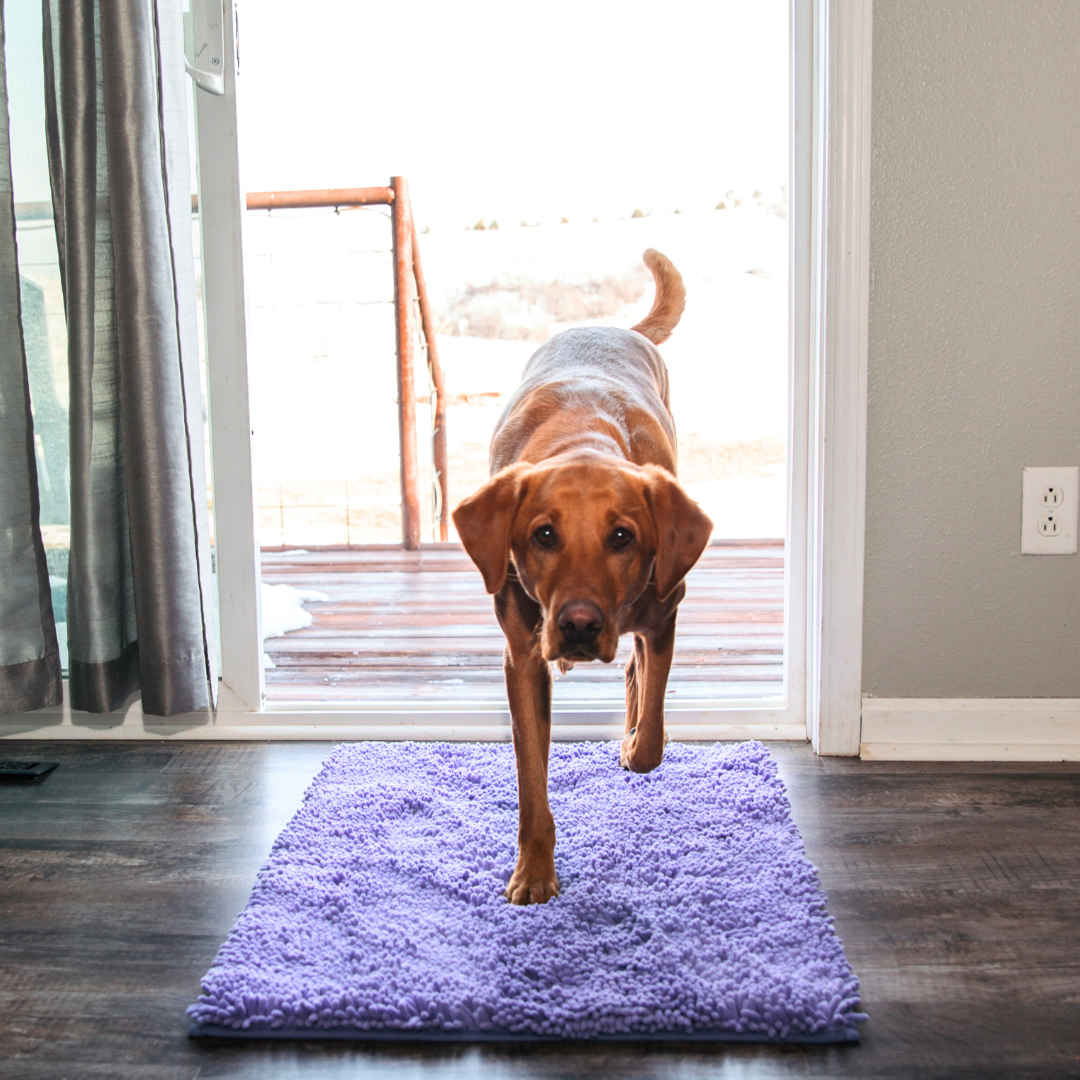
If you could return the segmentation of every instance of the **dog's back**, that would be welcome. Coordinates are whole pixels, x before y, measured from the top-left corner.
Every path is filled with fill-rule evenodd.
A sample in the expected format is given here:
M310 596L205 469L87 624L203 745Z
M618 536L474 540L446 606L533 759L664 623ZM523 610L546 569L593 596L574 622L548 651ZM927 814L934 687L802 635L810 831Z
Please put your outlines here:
M611 327L574 328L560 333L541 346L528 361L519 387L511 398L497 424L491 446L490 464L492 473L520 459L539 427L557 418L552 439L543 442L551 454L560 452L561 435L599 426L608 430L629 460L639 464L657 464L675 472L675 427L670 413L668 372L655 345L668 339L685 307L685 288L677 270L666 257L650 248L643 256L657 283L653 306L645 319L630 330Z

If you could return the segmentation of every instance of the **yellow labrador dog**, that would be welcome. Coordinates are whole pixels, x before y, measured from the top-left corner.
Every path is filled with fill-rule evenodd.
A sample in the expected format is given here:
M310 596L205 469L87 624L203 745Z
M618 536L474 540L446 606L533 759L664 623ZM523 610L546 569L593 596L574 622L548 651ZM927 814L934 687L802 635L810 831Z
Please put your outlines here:
M682 277L666 257L650 248L643 256L656 281L656 297L647 318L630 330L601 327L567 330L541 346L526 365L522 383L498 422L491 446L491 479L453 512L461 542L481 572L507 640L504 664L517 767L519 802L519 854L505 895L515 904L544 903L559 893L554 863L555 827L546 792L551 715L551 661L565 671L578 662L614 660L621 634L634 634L634 650L626 668L626 731L621 748L621 764L640 773L656 768L663 756L665 690L673 654L677 607L685 593L684 579L709 541L713 523L676 482L676 439L670 410L667 369L656 347L670 336L686 305Z

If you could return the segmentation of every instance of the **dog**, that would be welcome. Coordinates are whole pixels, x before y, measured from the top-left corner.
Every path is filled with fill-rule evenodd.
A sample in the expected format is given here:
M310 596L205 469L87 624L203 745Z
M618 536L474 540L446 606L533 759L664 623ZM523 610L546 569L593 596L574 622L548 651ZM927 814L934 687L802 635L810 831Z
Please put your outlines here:
M667 370L656 346L668 339L685 309L685 289L680 274L665 256L650 248L643 257L656 283L655 301L645 319L629 330L606 327L572 328L553 337L533 354L496 427L490 450L490 479L452 514L461 542L482 575L507 641L504 666L517 770L519 805L518 859L504 895L514 904L545 903L559 892L554 862L555 826L547 795L547 766L550 740L552 661L564 672L578 662L614 660L621 634L634 634L634 651L626 667L626 727L620 750L620 765L636 772L649 772L663 760L665 689L673 656L677 607L685 594L684 579L709 541L713 523L676 482L676 435L670 408Z

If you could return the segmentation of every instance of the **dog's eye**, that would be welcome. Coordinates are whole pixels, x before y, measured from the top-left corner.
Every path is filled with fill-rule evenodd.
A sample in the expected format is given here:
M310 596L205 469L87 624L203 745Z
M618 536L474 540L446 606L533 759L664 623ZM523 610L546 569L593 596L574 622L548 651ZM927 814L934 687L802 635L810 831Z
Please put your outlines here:
M633 542L634 538L633 534L627 529L622 527L618 527L614 531L611 538L612 545L616 548L624 548Z
M557 537L554 529L549 525L539 527L534 534L534 538L541 546L550 548L556 543Z

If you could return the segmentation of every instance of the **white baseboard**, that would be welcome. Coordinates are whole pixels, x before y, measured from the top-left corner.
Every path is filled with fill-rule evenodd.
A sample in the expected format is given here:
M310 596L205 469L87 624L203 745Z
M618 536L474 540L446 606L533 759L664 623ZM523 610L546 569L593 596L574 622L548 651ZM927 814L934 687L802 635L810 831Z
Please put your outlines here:
M279 741L352 741L356 740L417 741L510 741L510 715L506 708L464 707L446 710L420 710L410 702L347 706L322 702L292 703L274 702L261 712L241 712L223 691L217 711L171 717L168 721L144 717L137 697L125 710L109 714L91 714L70 709L65 688L65 704L31 713L0 717L0 739L66 740ZM674 741L806 740L805 723L795 722L784 704L775 702L727 701L667 710L667 732ZM621 709L574 705L555 709L552 736L555 741L608 740L623 736L625 712Z
M433 726L423 725L325 724L209 724L193 727L129 724L109 726L60 725L29 728L4 725L0 730L0 741L8 739L72 741L231 741L275 742L306 741L314 742L388 741L506 742L510 741L510 729L484 725ZM806 741L805 726L772 724L711 724L701 725L668 726L667 731L673 741ZM554 742L589 741L616 739L622 736L622 728L597 725L554 725L552 735Z
M866 760L1018 761L1080 761L1080 699L961 699L863 698L860 756Z

